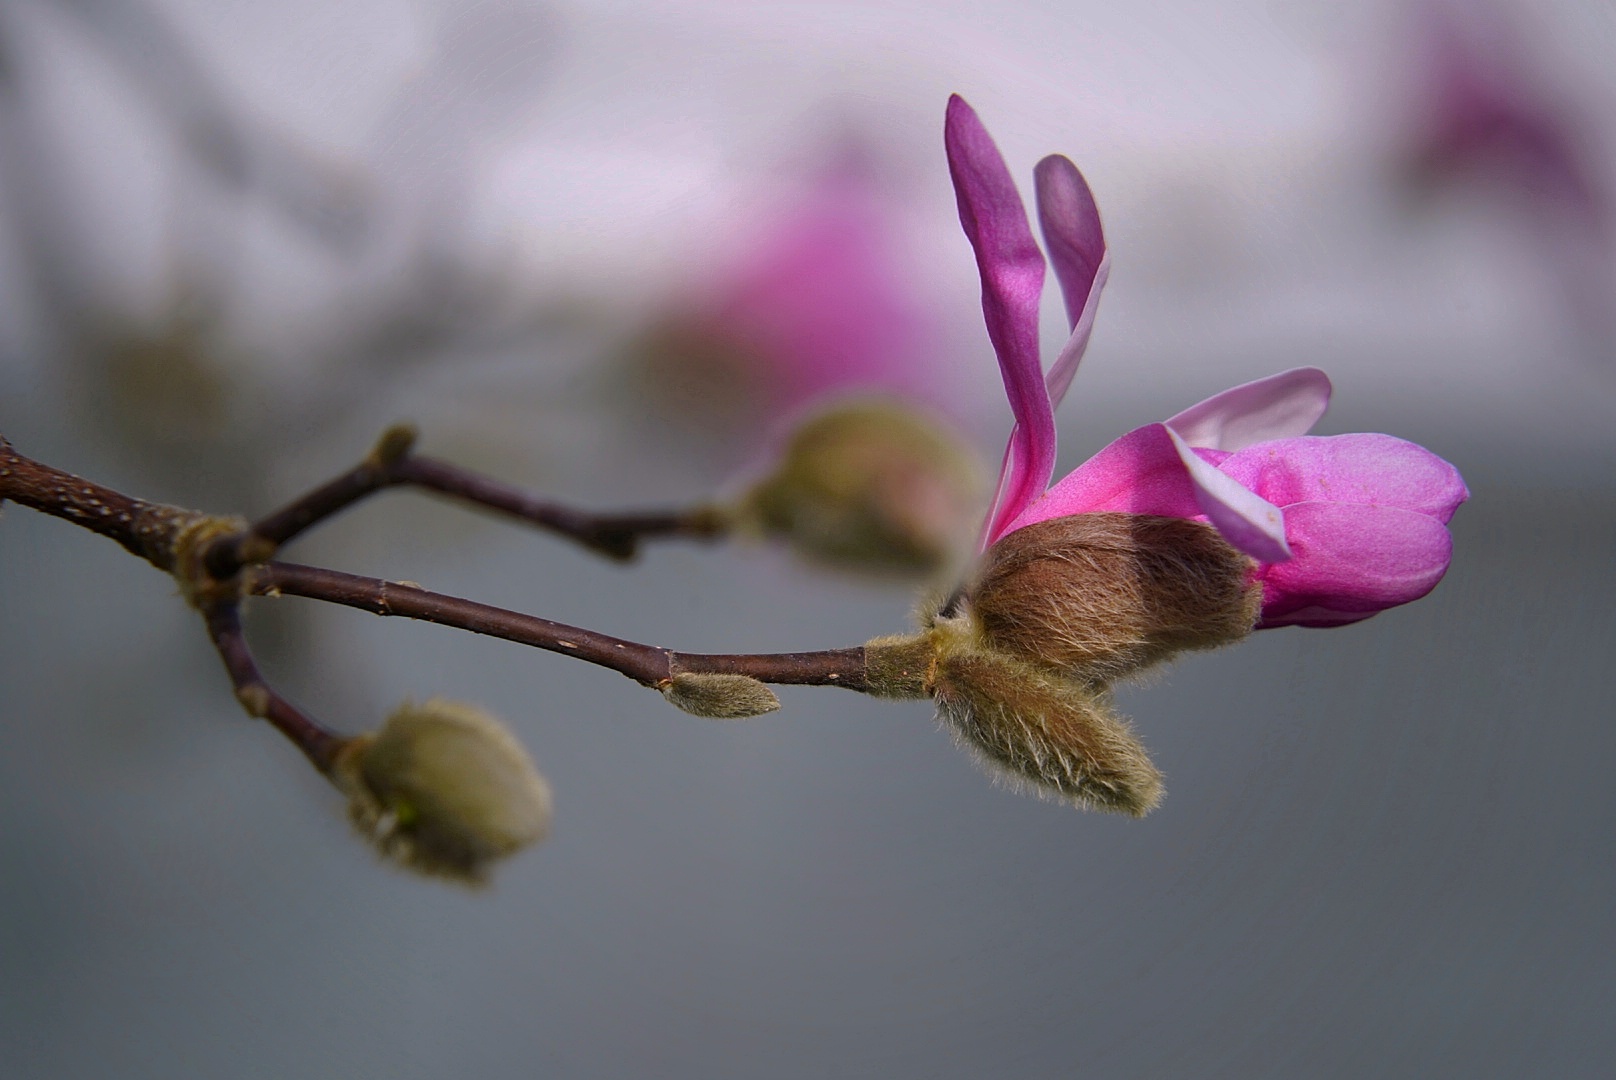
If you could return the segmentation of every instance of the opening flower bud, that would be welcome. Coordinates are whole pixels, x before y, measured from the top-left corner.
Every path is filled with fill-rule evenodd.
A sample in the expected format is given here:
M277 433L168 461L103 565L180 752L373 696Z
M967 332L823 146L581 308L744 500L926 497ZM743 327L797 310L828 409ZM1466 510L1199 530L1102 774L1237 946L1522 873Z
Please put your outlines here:
M1206 649L1237 641L1252 631L1261 610L1262 588L1252 580L1253 563L1227 543L1212 527L1191 520L1120 513L1089 513L1041 521L1007 534L990 548L956 606L975 621L987 643L1009 655L1064 674L1094 688L1138 672L1183 650Z
M333 781L349 798L349 815L358 829L387 858L413 871L474 884L484 883L493 863L544 838L549 828L552 802L550 789L519 742L496 719L471 705L435 698L420 705L406 703L393 713L379 731L357 737L343 749L333 769Z
M677 673L657 687L669 702L687 713L712 719L741 719L773 712L781 707L778 698L768 686L753 677L737 674Z
M947 568L967 542L980 499L980 477L973 459L957 438L911 408L878 400L849 403L814 416L794 432L776 469L744 495L736 509L738 521L756 532L785 540L808 559L827 565L883 576L926 577Z

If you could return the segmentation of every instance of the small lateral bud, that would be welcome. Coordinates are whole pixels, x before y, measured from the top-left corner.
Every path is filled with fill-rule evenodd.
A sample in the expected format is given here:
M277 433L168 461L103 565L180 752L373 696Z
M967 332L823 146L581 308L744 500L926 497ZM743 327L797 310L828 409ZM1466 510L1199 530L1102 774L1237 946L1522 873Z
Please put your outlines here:
M668 701L685 712L711 719L741 719L773 712L781 707L778 698L768 686L753 677L737 674L682 672L658 684L658 688Z
M1185 519L1117 513L1089 513L1047 520L1009 533L988 550L958 606L976 621L986 642L1007 654L1059 672L1095 688L1140 671L1183 650L1205 649L1237 641L1251 632L1260 613L1261 587L1252 580L1252 563L1209 526Z
M435 698L420 705L406 703L393 713L379 731L354 738L340 753L332 771L334 783L349 796L349 814L356 827L385 857L409 869L470 884L483 884L493 863L544 838L549 828L552 802L550 789L519 742L496 719L471 705Z
M418 437L418 432L415 426L407 423L399 423L391 426L384 432L372 449L369 456L372 461L378 465L385 466L395 463L411 452Z
M1141 816L1160 803L1163 780L1125 721L1114 713L1104 695L993 650L947 649L939 658L932 690L940 718L985 766L1018 787L1082 807Z
M963 548L979 506L980 478L974 460L958 439L910 407L882 401L860 401L834 407L807 420L794 432L775 471L754 486L735 507L738 522L754 531L785 540L810 560L834 567L887 576L926 577L945 569Z

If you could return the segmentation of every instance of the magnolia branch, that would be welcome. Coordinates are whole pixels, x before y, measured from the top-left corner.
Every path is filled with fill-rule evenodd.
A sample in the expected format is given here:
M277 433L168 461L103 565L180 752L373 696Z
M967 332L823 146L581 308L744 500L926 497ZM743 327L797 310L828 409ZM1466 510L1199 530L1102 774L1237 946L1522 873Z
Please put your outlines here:
M268 721L326 773L343 741L275 693L260 674L239 622L239 604L247 596L300 596L385 615L431 622L567 655L614 670L644 686L661 689L681 674L743 675L764 683L838 686L868 692L865 647L773 654L712 654L677 652L397 582L273 560L274 551L309 527L391 485L414 485L538 524L614 557L631 556L638 539L651 536L717 536L724 526L716 512L596 515L535 498L442 462L409 455L413 432L394 428L362 464L254 524L138 499L21 455L0 435L0 502L16 502L106 536L176 578L184 595L200 613L245 710Z
M243 634L237 603L206 604L203 613L209 635L232 681L238 701L249 715L265 719L304 753L320 772L329 773L338 752L346 740L315 722L273 690L262 677Z
M469 600L439 594L411 585L290 563L270 562L250 570L250 590L257 595L294 595L348 606L385 616L398 616L445 625L571 656L617 671L645 686L654 687L680 673L740 674L773 684L839 686L864 691L864 647L806 652L766 654L709 654L687 653L643 644Z
M378 492L391 487L413 487L534 525L572 540L608 558L624 562L635 557L640 540L655 538L716 539L729 529L722 510L708 505L682 510L611 514L591 513L543 499L448 462L413 454L414 429L402 425L389 428L363 462L277 511L253 523L242 535L215 543L207 554L209 571L226 578L246 564L262 560L312 526Z

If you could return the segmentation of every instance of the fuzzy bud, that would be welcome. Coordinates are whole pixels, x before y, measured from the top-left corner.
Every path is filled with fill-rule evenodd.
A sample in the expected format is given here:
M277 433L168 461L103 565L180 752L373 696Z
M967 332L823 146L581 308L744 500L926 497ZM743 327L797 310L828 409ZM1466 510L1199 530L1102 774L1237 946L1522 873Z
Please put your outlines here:
M938 704L938 717L986 768L1019 788L1082 807L1140 816L1156 806L1162 795L1161 777L1123 719L1114 714L1106 694L1049 669L1020 660L993 647L967 616L940 617L918 635L873 640L866 645L866 677L874 693L895 697L930 696Z
M349 797L349 814L356 827L385 857L417 872L473 884L484 883L494 862L545 838L551 817L551 790L520 743L494 718L470 705L434 698L420 705L407 703L394 712L379 731L355 738L341 752L331 774L338 787Z
M945 569L962 549L979 506L980 480L975 463L958 439L910 408L877 400L849 403L818 414L795 431L776 470L753 487L736 506L737 521L757 532L786 540L808 559L827 565L886 576L925 577Z
M1253 564L1209 526L1185 519L1116 513L1089 513L1047 520L1010 532L990 548L956 606L975 621L986 641L998 651L1063 674L1095 689L1135 673L1185 650L1206 649L1237 641L1251 632L1260 612L1262 588L1252 580Z
M686 672L677 674L658 684L658 688L669 702L687 713L711 719L741 719L773 712L781 707L777 696L763 683L752 677L736 674Z

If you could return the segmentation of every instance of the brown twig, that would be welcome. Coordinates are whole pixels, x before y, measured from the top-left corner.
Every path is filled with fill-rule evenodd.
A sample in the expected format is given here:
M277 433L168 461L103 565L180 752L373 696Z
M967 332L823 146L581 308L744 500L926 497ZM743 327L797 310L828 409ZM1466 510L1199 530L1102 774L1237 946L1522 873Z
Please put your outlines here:
M337 753L347 740L324 728L275 692L262 677L242 631L237 602L223 602L204 605L203 614L209 635L229 674L238 700L249 715L265 719L306 755L320 772L329 773Z
M209 571L226 578L248 563L261 561L312 526L383 489L400 486L418 488L531 524L572 540L608 558L624 562L635 557L640 540L655 538L715 539L729 529L725 515L716 507L700 506L685 510L603 514L588 512L535 497L519 489L445 461L412 454L414 430L401 426L390 429L363 462L277 511L253 523L246 534L216 543L206 555Z
M0 503L9 500L74 523L108 538L168 573L175 569L176 539L184 528L206 519L206 515L163 504L136 499L99 484L18 454L4 437L0 435Z
M652 688L681 673L717 673L746 675L767 683L838 686L858 691L866 691L864 647L806 652L766 654L707 654L685 653L611 637L597 632L427 590L417 586L284 562L271 562L254 567L249 574L249 591L261 595L294 595L348 606L386 616L399 616L440 624L572 656L613 670Z
M0 496L97 531L178 578L184 592L202 612L237 687L263 687L235 620L236 603L243 595L298 595L386 615L432 622L572 656L613 670L652 688L681 673L743 674L773 684L828 685L867 691L864 647L778 654L704 654L675 652L399 583L284 562L262 562L264 544L274 544L378 489L375 476L389 477L382 452L256 526L224 532L205 546L205 557L187 556L188 538L201 535L201 525L217 531L229 523L189 510L141 501L16 454L0 436ZM316 725L271 694L270 719L319 764L300 725ZM220 551L230 553L223 569L215 565ZM255 563L243 574L242 563Z

